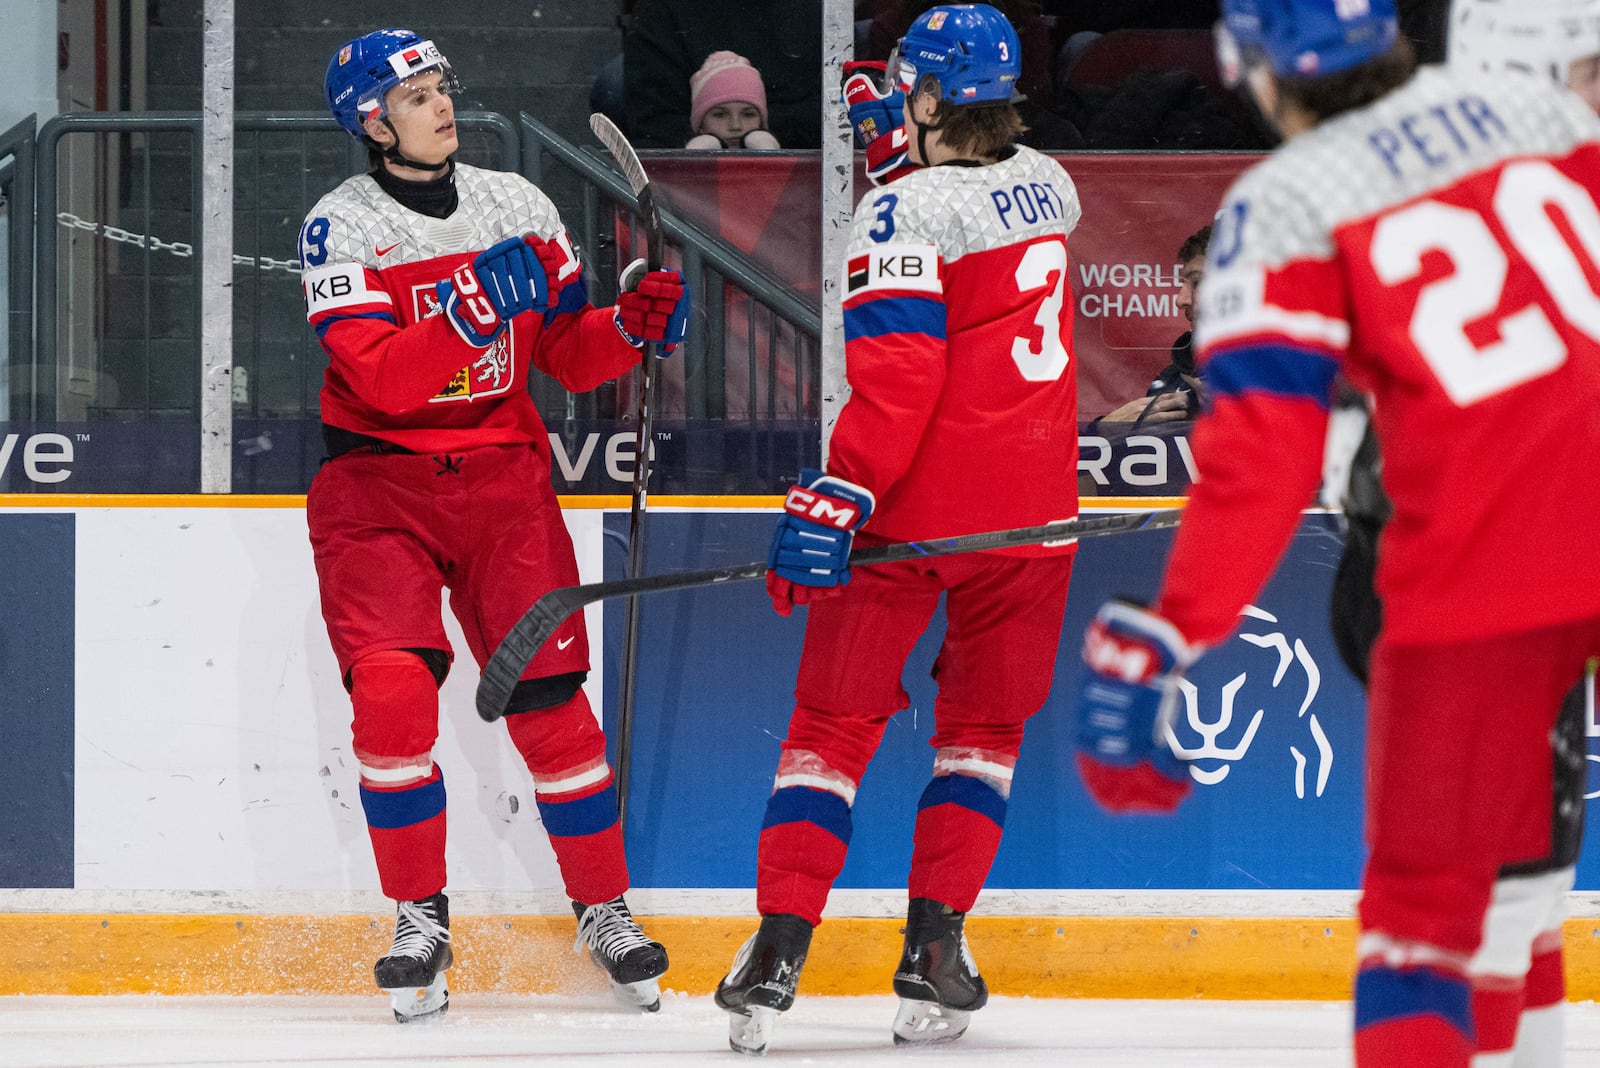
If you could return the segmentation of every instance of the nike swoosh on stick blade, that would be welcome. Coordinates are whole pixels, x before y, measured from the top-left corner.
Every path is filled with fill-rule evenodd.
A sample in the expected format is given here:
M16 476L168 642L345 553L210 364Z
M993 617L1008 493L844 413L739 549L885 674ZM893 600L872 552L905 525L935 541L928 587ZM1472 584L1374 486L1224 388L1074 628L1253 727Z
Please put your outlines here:
M386 255L404 242L396 242L386 247L375 247L375 252L377 256L381 257Z

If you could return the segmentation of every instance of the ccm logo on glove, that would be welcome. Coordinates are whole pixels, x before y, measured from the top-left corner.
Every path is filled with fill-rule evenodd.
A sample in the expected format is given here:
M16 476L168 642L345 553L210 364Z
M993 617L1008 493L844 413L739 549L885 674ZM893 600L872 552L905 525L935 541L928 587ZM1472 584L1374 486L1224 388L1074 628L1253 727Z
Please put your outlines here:
M795 516L842 530L852 530L862 521L861 509L857 503L815 492L797 484L791 488L783 503L785 511Z

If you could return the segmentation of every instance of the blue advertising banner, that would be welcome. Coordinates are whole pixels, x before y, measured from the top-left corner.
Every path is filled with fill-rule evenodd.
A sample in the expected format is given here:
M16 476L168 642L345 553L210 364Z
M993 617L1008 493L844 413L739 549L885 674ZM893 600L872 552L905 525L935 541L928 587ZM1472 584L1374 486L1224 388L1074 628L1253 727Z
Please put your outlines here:
M0 731L5 741L0 747L0 888L71 888L74 880L74 842L75 516L71 514L0 514L0 544L4 544L6 565L0 573L0 681Z
M1168 531L1095 539L1080 545L1052 697L1029 724L1008 809L1006 834L988 885L1001 888L1089 889L1342 890L1357 887L1363 861L1364 693L1337 656L1327 622L1328 593L1342 544L1331 516L1308 514L1278 571L1230 640L1208 654L1190 676L1176 742L1194 755L1194 796L1172 817L1108 817L1083 792L1073 763L1070 712L1083 628L1103 600L1114 594L1152 596L1172 538ZM643 597L628 842L635 883L663 887L752 887L757 835L789 715L804 625L803 610L787 620L773 613L760 582ZM904 886L917 800L931 773L933 684L928 674L943 630L940 616L917 647L903 675L912 706L894 718L858 792L849 858L838 886L866 888ZM773 519L763 514L660 514L649 519L649 573L747 562L764 557ZM607 516L607 578L620 577L625 566L627 515ZM623 611L616 601L606 611L606 664L617 664ZM1579 887L1600 887L1600 867L1590 858L1580 865ZM615 718L615 679L607 679L608 723Z
M0 493L192 493L200 490L199 423L165 421L157 423L0 424ZM802 466L817 466L820 457L817 420L765 421L754 423L658 420L653 429L652 493L697 495L781 493ZM1080 426L1080 492L1085 496L1175 496L1184 493L1195 471L1187 438L1192 422L1165 423L1085 423ZM326 453L319 423L313 419L237 419L234 424L233 492L244 494L300 494L306 492ZM636 452L636 429L623 420L554 420L548 425L553 486L561 495L630 493Z

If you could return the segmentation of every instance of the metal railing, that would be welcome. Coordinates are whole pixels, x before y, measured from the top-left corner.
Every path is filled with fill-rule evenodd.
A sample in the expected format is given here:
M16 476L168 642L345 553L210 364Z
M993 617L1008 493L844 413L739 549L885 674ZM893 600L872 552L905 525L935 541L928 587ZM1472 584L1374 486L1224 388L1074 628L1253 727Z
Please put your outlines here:
M176 455L199 414L200 241L198 237L201 113L61 114L36 129L31 118L0 135L0 186L10 204L10 360L18 383L1 418L42 424L90 423L109 428L106 443L164 424L168 455ZM275 474L240 484L274 492L298 488L290 464L308 480L318 460L317 397L327 359L304 321L296 248L299 225L315 200L349 174L366 170L365 150L325 115L239 112L235 116L235 217L233 293L235 373L235 464L276 464ZM695 492L774 487L799 456L815 454L820 320L818 308L765 267L691 221L669 211L662 220L674 263L689 277L697 305L680 358L665 365L677 389L664 425L689 426L692 456L662 474L694 471ZM527 114L516 125L496 113L463 112L458 114L466 162L522 172L552 196L589 259L592 297L601 305L615 298L616 254L637 204L607 157L577 149ZM569 395L554 382L537 379L532 391L553 431L587 434L631 417L626 382L583 395ZM169 470L160 483L95 488L169 489L187 479ZM251 452L263 425L275 428L276 444Z
M39 374L44 364L54 364L59 356L60 224L89 231L109 240L124 242L149 252L160 251L191 260L189 305L197 341L200 312L200 243L154 233L150 221L155 214L154 152L147 136L162 133L187 134L191 202L178 208L193 216L198 210L196 199L202 184L199 145L202 121L200 112L112 114L72 113L51 118L38 132L36 153L37 187L37 297L39 309L32 352L37 384L28 416L36 420L59 417L55 394L55 376ZM137 154L141 173L128 182L139 190L140 203L129 207L138 226L120 227L60 210L61 182L60 144L70 136L95 134L146 137L145 150ZM347 161L346 174L365 168L365 150L323 113L291 114L243 111L235 114L235 136L287 133L334 137ZM463 132L487 133L499 149L495 163L509 167L520 157L516 129L500 114L464 111L456 118ZM138 275L144 309L155 297L158 277L147 254ZM297 231L305 210L324 189L312 193L303 189L292 227ZM258 209L258 204L236 205L236 215ZM275 260L267 266L287 266L292 260ZM247 342L259 349L259 332ZM198 403L199 381L196 373L193 392ZM294 256L292 241L281 250ZM144 344L150 344L147 319ZM259 152L249 157L259 163Z
M31 115L0 134L0 195L5 198L8 221L7 277L8 281L8 315L7 332L12 359L32 355L34 282L34 209L36 117ZM0 396L9 396L9 389L0 390Z
M746 481L776 487L780 478L791 474L794 456L815 458L821 375L821 310L751 257L668 208L659 212L663 233L691 289L696 306L684 348L682 411L664 409L666 415L744 435L745 445L738 452ZM591 254L618 251L611 218L602 218L602 199L635 216L639 207L630 187L602 150L580 150L525 112L519 118L523 153L522 172L541 188L560 183L546 163L552 160L581 181L581 210L567 223ZM735 380L742 385L743 414L728 411ZM601 255L600 278L614 279L616 263ZM781 459L773 456L774 434L786 438ZM779 383L786 379L794 395L780 399ZM707 457L706 464L729 462L726 457ZM780 417L780 407L794 414Z

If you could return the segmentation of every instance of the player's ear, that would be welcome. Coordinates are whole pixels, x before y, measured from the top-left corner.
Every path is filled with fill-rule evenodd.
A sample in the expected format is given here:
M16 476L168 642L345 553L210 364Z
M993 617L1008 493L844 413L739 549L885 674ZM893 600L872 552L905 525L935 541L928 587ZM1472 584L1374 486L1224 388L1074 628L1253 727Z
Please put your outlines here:
M363 126L364 130L369 137L383 147L388 147L394 139L394 135L388 125L380 118L367 119Z

